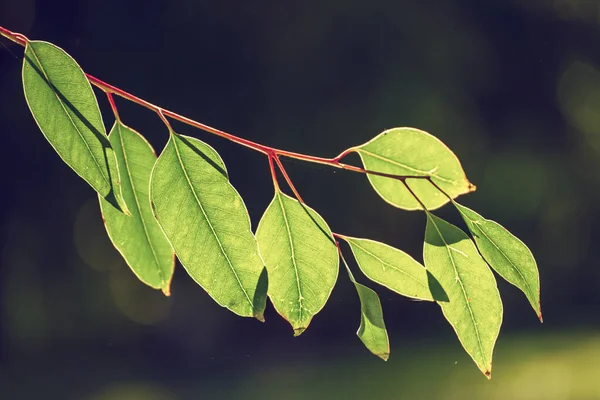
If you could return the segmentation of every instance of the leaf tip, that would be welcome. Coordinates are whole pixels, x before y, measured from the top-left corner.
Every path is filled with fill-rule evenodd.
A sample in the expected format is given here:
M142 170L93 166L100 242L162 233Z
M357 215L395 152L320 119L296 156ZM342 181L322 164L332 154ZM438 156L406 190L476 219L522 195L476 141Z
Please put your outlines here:
M307 327L295 327L294 330L294 337L296 337L300 335L305 331Z
M540 309L540 313L539 311L538 316L540 323L544 324L543 323L543 319L542 314Z
M263 323L265 322L264 313L262 311L254 314L254 318L255 318L259 321Z
M476 191L477 189L476 185L475 185L470 182L469 181L467 187L468 193L470 193Z
M376 356L377 356L384 361L388 361L390 353L388 352L384 353L376 354Z
M491 370L487 370L483 372L485 373L484 374L489 381L491 378Z
M171 296L170 285L166 285L161 288L162 293L167 297L169 297Z

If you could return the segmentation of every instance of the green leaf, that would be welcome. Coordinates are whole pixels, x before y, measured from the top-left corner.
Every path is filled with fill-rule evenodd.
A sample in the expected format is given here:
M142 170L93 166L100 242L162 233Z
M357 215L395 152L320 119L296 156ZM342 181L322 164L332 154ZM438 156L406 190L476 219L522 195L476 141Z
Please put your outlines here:
M29 41L25 50L22 75L24 91L27 103L41 131L65 163L87 182L103 197L112 202L115 206L126 210L122 201L120 190L112 187L119 182L115 158L109 143L96 98L90 84L81 68L66 52L50 43L39 41Z
M433 301L434 297L430 288L429 279L426 269L409 255L402 251L382 243L371 240L340 236L349 244L359 267L367 278L392 290L402 295L417 299Z
M273 199L264 214L257 229L256 236L269 276L269 285L268 294L277 312L292 325L296 337L301 334L308 326L314 315L322 309L327 301L337 279L339 260L333 236L327 224L314 210L277 190Z
M539 274L535 260L529 248L520 240L503 227L494 221L486 219L472 210L455 202L454 204L466 223L476 242L477 246L483 257L496 272L509 282L521 290L526 296L541 322L542 318L540 300L540 287Z
M438 139L426 132L412 128L395 128L383 132L368 142L350 150L358 153L362 159L365 169L393 175L410 176L429 176L443 190L453 198L475 190L475 186L468 181L456 155ZM422 209L420 205L399 179L368 174L368 178L375 191L387 202L399 208L410 210ZM406 182L430 211L449 202L448 198L424 179L408 179Z
M150 176L153 167L156 161L156 156L151 145L137 132L117 121L112 128L109 139L117 157L118 165L122 175L121 187L127 203L131 205L131 216L125 215L100 196L100 205L108 234L113 244L122 255L137 277L146 284L154 288L162 290L166 295L170 295L170 285L174 268L174 252L153 215L149 194Z
M385 325L381 303L377 293L369 288L357 282L354 277L344 258L340 252L340 255L349 275L350 279L355 286L359 296L361 307L361 322L358 330L357 335L369 351L386 361L388 360L390 352L389 339Z
M475 245L464 232L455 226L427 212L427 222L424 249L425 266L441 285L448 297L448 301L439 303L445 317L452 326L464 348L484 374L490 379L491 375L493 349L498 336L502 320L502 305L494 276L480 255Z
M252 316L262 321L266 302L267 278L256 240L251 231L249 215L241 197L229 181L223 161L215 150L200 140L171 132L169 141L155 164L151 177L150 194L157 219L182 264L190 276L205 289L218 304L241 316Z

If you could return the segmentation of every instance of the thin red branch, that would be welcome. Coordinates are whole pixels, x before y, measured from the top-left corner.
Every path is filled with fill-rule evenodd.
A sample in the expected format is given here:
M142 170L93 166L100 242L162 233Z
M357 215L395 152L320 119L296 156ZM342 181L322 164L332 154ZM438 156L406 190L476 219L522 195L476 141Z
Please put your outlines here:
M105 82L98 78L86 73L85 75L91 84L108 94L114 94L155 112L165 121L167 117L204 131L226 139L251 149L269 156L273 155L287 157L309 162L321 164L354 172L375 175L395 179L402 181L408 178L423 179L428 179L428 176L410 175L398 175L369 170L359 167L347 164L341 163L340 160L352 152L356 151L356 148L351 148L344 151L337 156L332 158L325 158L283 150L257 143L234 135L202 123L176 113L158 106L108 83ZM25 47L29 39L21 34L13 32L0 26L0 34L10 40Z

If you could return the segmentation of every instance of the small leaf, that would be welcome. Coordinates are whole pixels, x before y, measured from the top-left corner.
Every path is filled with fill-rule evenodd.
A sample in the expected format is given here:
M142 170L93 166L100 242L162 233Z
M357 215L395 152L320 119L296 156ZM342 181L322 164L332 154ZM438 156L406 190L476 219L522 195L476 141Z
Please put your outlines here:
M322 309L327 301L337 279L339 260L333 236L327 224L314 210L277 190L273 199L264 214L258 226L256 235L261 254L265 262L269 277L268 294L275 308L293 327L295 336L300 335L308 326L314 315Z
M428 281L427 270L409 255L402 251L382 243L371 240L341 236L350 246L359 267L367 278L405 296L417 299L433 301L434 297Z
M117 157L118 164L122 177L121 187L125 200L131 205L130 216L124 214L100 197L100 205L108 234L113 244L122 255L132 270L141 281L154 288L162 290L168 296L170 292L170 285L174 268L174 252L153 215L149 195L150 175L156 160L156 156L150 144L137 132L117 121L110 132L109 139Z
M22 74L24 91L27 103L41 131L62 159L67 164L102 196L119 208L124 208L119 189L113 190L113 183L118 184L119 179L114 176L117 171L115 157L108 141L97 101L90 84L81 68L66 52L50 43L39 41L28 41L25 51Z
M359 296L361 307L361 322L358 330L357 335L369 351L386 361L388 360L390 352L389 339L385 325L381 303L376 292L356 281L344 258L340 253L342 260L345 265L351 281L354 284Z
M388 174L406 176L430 176L433 181L452 198L475 190L475 188L467 179L460 163L455 154L438 139L426 132L412 128L395 128L383 132L372 140L358 147L351 149L359 154L366 169ZM421 209L420 205L406 188L401 181L392 178L368 174L368 179L377 193L387 202L399 208L413 210ZM407 179L407 183L430 211L449 202L448 198L424 179Z
M357 334L359 338L370 351L385 361L388 360L390 352L389 340L383 317L383 313L380 300L376 292L354 280L354 284L358 292L361 304L361 322Z
M455 202L454 204L466 223L476 242L477 246L483 257L496 272L509 282L521 290L526 296L541 322L542 318L540 300L540 287L539 274L535 260L529 248L520 240L503 227L494 221L486 219L472 210Z
M218 304L241 316L253 316L262 321L266 302L267 278L255 238L251 232L249 215L241 197L229 181L224 164L217 152L211 147L197 139L176 134L172 131L168 143L159 157L152 172L150 188L150 196L154 206L155 216L185 269L192 278L203 287Z
M448 297L449 301L439 303L445 317L454 329L462 345L486 377L491 378L492 358L493 350L502 322L502 305L494 276L480 255L474 244L464 232L455 226L427 212L427 222L424 249L425 266L441 285Z

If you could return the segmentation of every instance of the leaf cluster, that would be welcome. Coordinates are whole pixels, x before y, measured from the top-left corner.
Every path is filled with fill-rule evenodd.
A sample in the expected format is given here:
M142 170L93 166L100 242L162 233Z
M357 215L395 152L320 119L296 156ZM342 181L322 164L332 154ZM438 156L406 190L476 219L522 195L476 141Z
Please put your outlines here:
M293 329L294 335L300 335L325 305L336 283L341 259L361 301L359 338L371 352L387 361L390 352L381 303L376 292L356 280L342 253L341 241L346 243L364 277L401 295L438 304L466 351L485 375L491 377L492 353L502 323L503 307L492 270L522 291L541 321L539 276L534 258L525 244L497 223L456 202L456 197L474 191L456 155L436 137L415 128L396 128L385 131L368 142L349 149L332 160L280 151L237 138L238 142L266 154L274 184L274 196L259 222L256 232L252 232L248 211L240 195L229 181L226 167L218 153L204 141L175 133L161 108L154 106L169 132L169 140L158 156L144 137L121 121L112 95L120 92L106 84L103 88L114 111L115 122L108 136L89 77L68 54L51 43L23 39L25 46L22 78L26 101L41 131L65 163L97 192L107 233L135 275L146 284L169 295L176 257L187 272L218 304L241 316L263 320L267 299ZM374 189L388 204L403 210L422 210L427 218L422 263L401 250L373 240L334 233L323 218L302 200L278 157L288 156L364 173ZM470 234L434 215L432 211L451 203L464 220ZM359 154L364 168L343 164L339 160L350 152ZM278 169L295 196L286 195L278 184Z

